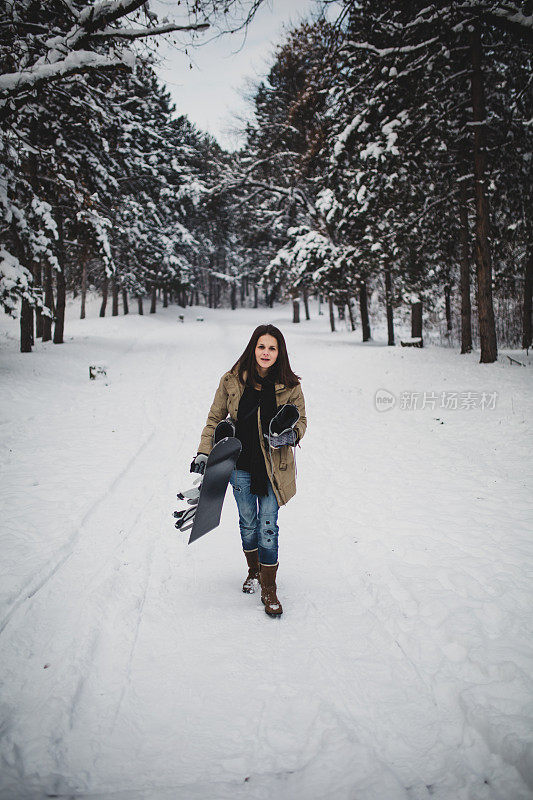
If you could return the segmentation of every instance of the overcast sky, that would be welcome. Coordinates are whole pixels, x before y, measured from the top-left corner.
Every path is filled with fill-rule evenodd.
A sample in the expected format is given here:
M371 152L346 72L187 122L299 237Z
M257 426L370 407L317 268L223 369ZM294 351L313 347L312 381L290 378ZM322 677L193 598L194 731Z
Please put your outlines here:
M316 7L315 0L265 0L245 33L225 35L190 51L191 59L175 48L164 45L160 49L165 61L158 67L158 73L170 92L177 108L177 113L184 113L200 128L214 135L221 145L232 150L238 146L238 141L229 129L236 124L232 119L233 114L246 114L246 104L240 95L248 79L257 79L268 71L275 45L281 41L284 26L290 26L309 16ZM158 10L166 7L167 13L171 14L172 2L160 1L157 5Z

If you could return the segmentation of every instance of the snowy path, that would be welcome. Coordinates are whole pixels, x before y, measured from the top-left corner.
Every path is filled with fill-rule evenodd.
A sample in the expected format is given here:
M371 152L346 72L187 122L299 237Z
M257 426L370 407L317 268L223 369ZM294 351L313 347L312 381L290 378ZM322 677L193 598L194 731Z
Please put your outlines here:
M47 345L22 358L4 336L1 361L2 580L0 586L0 657L3 668L0 701L0 797L4 800L50 797L147 800L278 800L522 800L533 797L533 684L531 438L533 408L531 369L477 363L477 357L435 348L419 351L359 343L359 334L328 334L326 316L292 327L285 306L267 312L202 310L203 324L189 308L182 326L173 308L153 316L69 322L74 339L62 348ZM268 318L286 331L293 368L302 375L310 428L298 453L298 495L280 513L279 593L286 611L280 621L266 618L258 596L240 593L244 572L233 499L228 496L220 529L189 548L174 530L171 515L176 490L189 482L187 470L219 378L241 352L254 325ZM498 391L496 409L375 411L374 392L381 387L393 391ZM88 381L88 364L106 363L109 383Z

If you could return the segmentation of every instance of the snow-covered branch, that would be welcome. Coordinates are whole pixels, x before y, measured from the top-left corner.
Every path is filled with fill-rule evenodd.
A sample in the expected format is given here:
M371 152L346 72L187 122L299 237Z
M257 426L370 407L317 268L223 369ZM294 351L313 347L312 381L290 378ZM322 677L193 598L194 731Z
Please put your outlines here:
M154 27L132 28L116 28L110 27L96 33L92 38L100 40L111 38L118 38L131 40L178 31L183 32L207 30L210 27L208 23L202 23L187 25L181 25L170 23L168 24Z
M207 30L211 25L211 21L220 14L227 15L233 6L242 8L235 0L188 0L184 3L182 18L158 23L156 15L149 10L146 0L104 0L94 3L87 0L79 11L73 6L68 6L71 13L60 17L60 22L47 28L42 22L42 16L30 8L25 12L26 17L13 9L1 15L0 25L17 31L22 41L12 52L20 55L18 62L11 59L7 62L10 70L0 77L0 100L16 96L41 84L80 73L121 66L132 67L134 58L126 42L175 32L192 34ZM248 9L245 25L263 0L246 0L241 6ZM145 15L145 24L130 24L132 12L140 13L142 8ZM107 53L102 46L103 42L108 44ZM45 38L47 30L54 34Z
M505 6L499 5L493 6L488 9L487 14L496 24L500 23L508 29L531 41L533 38L533 14L525 15L516 5L506 4Z
M250 165L246 169L243 174L246 176L252 173L256 169L260 166L271 163L275 160L282 158L293 158L298 155L298 154L293 151L283 151L278 153L274 153L265 158L260 159L256 160Z
M65 58L54 63L42 63L14 73L8 73L0 76L0 92L11 95L34 88L43 83L67 77L77 73L81 73L94 69L107 69L125 65L127 61L126 53L121 56L103 55L97 52L81 50L69 53ZM129 63L133 64L132 54L129 58Z
M119 19L134 11L143 5L146 0L102 0L101 2L89 5L79 13L78 18L79 25L89 31L93 31Z
M381 57L385 57L391 55L406 54L414 52L428 47L439 41L439 37L434 37L417 44L398 46L397 47L379 48L367 42L356 42L352 41L348 43L348 48L354 48L368 51Z
M511 23L520 25L527 29L533 30L533 14L529 15L526 15L517 10L513 12L506 8L496 7L489 10L491 16L499 17Z

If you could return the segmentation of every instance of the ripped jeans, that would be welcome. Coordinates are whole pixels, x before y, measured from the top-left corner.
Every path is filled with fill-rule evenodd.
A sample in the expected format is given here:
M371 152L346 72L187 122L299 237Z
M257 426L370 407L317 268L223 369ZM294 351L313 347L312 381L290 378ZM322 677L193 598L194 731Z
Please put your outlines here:
M251 474L245 471L236 469L231 473L230 481L237 504L239 515L239 522L243 551L251 551L257 549L260 563L267 565L275 565L278 561L278 529L277 521L279 506L270 482L268 482L268 496L258 497L250 492Z

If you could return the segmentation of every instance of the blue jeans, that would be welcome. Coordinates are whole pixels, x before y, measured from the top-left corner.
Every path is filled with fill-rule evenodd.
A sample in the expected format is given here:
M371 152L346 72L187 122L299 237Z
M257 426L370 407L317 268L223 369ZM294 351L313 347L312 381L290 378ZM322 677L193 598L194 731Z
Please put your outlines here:
M275 565L278 561L278 529L277 521L279 506L270 482L268 480L268 496L258 497L250 492L251 474L245 471L236 469L231 473L230 481L237 504L239 515L239 524L243 548L245 552L257 549L260 563L267 565Z

